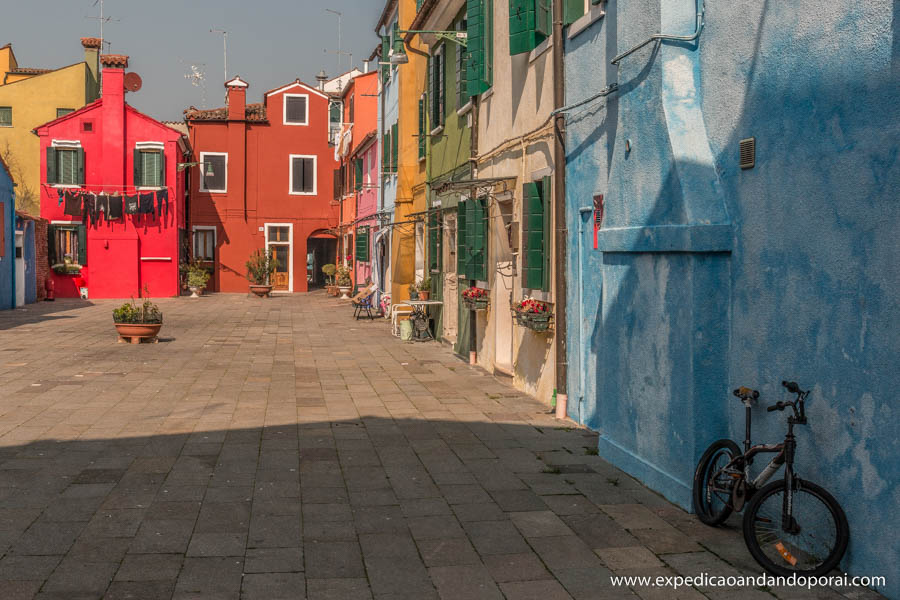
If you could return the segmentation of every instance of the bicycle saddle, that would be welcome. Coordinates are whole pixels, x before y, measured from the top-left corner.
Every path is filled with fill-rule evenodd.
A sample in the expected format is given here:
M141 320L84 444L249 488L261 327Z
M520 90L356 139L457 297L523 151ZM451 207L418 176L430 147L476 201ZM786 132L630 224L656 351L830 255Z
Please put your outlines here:
M742 400L746 400L750 399L755 400L759 398L759 392L744 386L742 386L739 388L734 390L733 393L734 395Z

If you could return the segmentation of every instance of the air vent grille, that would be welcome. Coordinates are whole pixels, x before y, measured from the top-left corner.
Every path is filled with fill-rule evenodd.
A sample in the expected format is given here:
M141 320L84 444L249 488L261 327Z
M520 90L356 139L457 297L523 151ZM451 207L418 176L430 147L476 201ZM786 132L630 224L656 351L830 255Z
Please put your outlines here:
M740 158L739 160L741 169L752 169L755 165L755 137L749 137L751 138L744 139L740 141Z

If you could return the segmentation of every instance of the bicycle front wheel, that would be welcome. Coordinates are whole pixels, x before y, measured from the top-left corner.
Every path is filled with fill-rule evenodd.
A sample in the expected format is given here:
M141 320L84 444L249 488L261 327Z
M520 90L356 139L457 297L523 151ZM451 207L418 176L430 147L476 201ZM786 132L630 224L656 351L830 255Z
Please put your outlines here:
M792 496L792 525L787 532L783 526L785 484L783 480L773 482L765 486L754 495L746 509L743 521L743 534L750 553L759 564L772 574L786 576L793 575L818 576L826 574L838 565L846 550L849 538L849 529L845 513L835 499L826 490L815 484L797 479Z

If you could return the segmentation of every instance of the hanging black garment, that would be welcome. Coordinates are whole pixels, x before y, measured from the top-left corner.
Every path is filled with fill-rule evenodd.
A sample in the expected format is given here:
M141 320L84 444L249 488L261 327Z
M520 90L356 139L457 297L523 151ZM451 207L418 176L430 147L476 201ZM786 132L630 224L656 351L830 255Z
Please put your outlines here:
M102 216L104 220L109 220L108 212L109 210L109 196L106 194L98 194L96 200L96 208L98 219Z
M165 216L168 220L168 193L167 189L163 189L156 192L157 208L157 215L161 217L163 213L163 209L165 209Z
M64 215L75 216L82 216L82 203L80 195L77 196L69 191L64 193L65 204L64 211Z
M153 214L154 210L154 195L151 191L150 193L140 194L139 199L139 207L138 214Z
M138 195L126 195L124 198L124 214L138 214L139 210L139 202Z
M84 216L82 222L87 223L89 219L92 226L95 224L97 219L96 200L96 196L93 194L82 194L83 212Z
M106 216L107 220L114 220L121 219L123 215L123 200L122 196L116 195L108 197L108 210Z

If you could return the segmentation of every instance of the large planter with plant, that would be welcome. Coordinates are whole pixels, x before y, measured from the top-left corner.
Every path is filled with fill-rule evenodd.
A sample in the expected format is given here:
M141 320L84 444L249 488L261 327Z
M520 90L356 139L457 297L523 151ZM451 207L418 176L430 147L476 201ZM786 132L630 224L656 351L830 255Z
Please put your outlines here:
M133 344L137 344L143 341L156 341L162 325L162 314L158 306L152 303L149 299L145 299L141 305L137 305L132 298L131 303L126 303L113 310L113 318L120 342L129 342Z
M199 298L202 294L207 285L211 275L208 270L197 261L182 264L182 270L185 276L186 283L188 288L192 293L191 298Z
M336 273L335 273L338 289L341 294L341 299L350 299L349 295L348 295L352 288L352 281L349 268L344 265L340 265L336 267Z
M247 278L249 282L249 288L252 293L259 297L268 297L272 289L270 279L275 270L275 263L269 250L257 249L246 263L247 273Z
M472 286L462 292L462 299L467 308L471 310L484 310L488 308L490 300L488 290Z
M418 283L416 287L417 291L418 299L422 301L428 301L430 296L431 288L431 277L425 277Z
M512 308L513 315L518 325L532 330L536 332L545 332L549 330L551 325L553 315L550 304L527 297L521 302Z
M328 263L320 268L326 277L326 292L330 295L337 295L337 287L334 283L336 270L336 265Z

